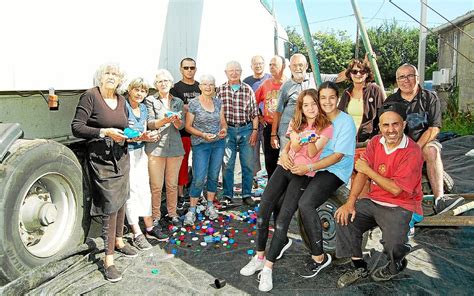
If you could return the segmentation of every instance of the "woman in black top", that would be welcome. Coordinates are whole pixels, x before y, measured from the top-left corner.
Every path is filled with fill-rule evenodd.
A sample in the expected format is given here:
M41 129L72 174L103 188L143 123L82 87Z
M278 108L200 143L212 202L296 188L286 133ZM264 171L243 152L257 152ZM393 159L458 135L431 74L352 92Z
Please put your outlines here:
M104 239L105 249L104 267L106 279L113 282L121 280L122 276L115 266L113 258L114 248L126 256L133 257L137 256L137 252L128 245L124 244L122 237L125 212L124 205L128 197L129 189L129 157L125 141L127 137L122 132L128 125L128 119L125 98L116 92L123 78L123 74L117 64L104 64L97 70L94 80L95 87L86 91L80 98L71 127L74 136L87 139L87 152L86 157L88 165L88 169L92 185L95 189L92 201L91 216L102 216L102 231Z

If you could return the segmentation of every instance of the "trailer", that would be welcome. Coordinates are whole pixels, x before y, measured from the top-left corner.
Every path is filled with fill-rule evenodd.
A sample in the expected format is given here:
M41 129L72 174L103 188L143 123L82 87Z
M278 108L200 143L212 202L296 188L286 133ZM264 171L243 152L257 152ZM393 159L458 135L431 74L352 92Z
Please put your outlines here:
M92 86L92 76L99 65L105 62L118 62L129 79L140 76L152 82L157 69L162 68L169 69L177 82L180 78L179 63L183 57L193 57L197 62L197 79L202 74L212 73L220 84L225 81L224 69L227 61L236 60L243 64L244 76L252 74L249 65L252 55L260 54L269 60L275 53L288 57L288 38L285 31L275 20L265 1L195 0L130 1L116 0L91 1L21 0L1 2L0 6L3 16L0 20L2 47L0 51L0 280L10 281L24 274L33 267L47 263L68 250L84 242L90 227L90 197L87 178L84 174L83 140L72 137L70 126L80 94Z

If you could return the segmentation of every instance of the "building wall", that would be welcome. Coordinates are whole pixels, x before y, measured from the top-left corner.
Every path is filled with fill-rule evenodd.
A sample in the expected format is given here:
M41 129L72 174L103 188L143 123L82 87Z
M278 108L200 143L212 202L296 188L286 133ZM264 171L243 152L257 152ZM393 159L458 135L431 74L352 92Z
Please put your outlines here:
M474 76L474 64L470 62L465 58L458 54L458 68L457 75L458 79L460 103L459 105L462 110L467 110L474 111L474 86L473 82ZM468 57L472 61L474 61L474 41L469 38L466 34L461 34L459 42L459 51ZM464 26L463 30L472 36L474 36L474 20L471 19L471 23Z
M469 110L474 111L474 86L473 82L474 76L474 65L465 58L457 53L455 54L454 50L442 41L440 41L439 44L438 69L446 68L450 68L450 75L453 83L459 87L459 105L461 110ZM474 60L474 42L467 35L462 33L454 27L452 29L445 31L440 34L441 38L453 46L457 40L458 50L472 60ZM474 36L474 20L471 18L470 23L466 22L460 26L463 30L472 36ZM438 90L439 96L445 101L450 92Z

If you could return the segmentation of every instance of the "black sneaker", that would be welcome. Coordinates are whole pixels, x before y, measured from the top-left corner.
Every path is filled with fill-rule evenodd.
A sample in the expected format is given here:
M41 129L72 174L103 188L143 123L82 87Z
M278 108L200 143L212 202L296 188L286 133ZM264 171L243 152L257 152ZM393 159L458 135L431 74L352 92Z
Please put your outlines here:
M303 278L311 278L317 275L321 270L330 265L332 258L330 254L324 254L324 260L320 263L315 262L312 258L309 261L306 265L305 268L300 274Z
M142 250L148 250L152 248L152 245L151 245L143 234L140 234L132 240L133 244L137 249Z
M287 242L282 249L280 253L276 259L277 260L278 260L282 257L284 253L292 244L292 239L288 238L287 237Z
M233 206L234 204L233 199L229 197L225 196L220 200L220 205L225 208L226 207Z
M185 197L183 196L178 196L177 209L178 210L182 210L184 208L185 202Z
M180 219L178 218L180 217L174 217L172 218L171 219L171 223L175 226L179 228L180 227L182 227L182 223Z
M255 206L255 201L251 198L253 197L247 197L243 198L243 204L250 206Z
M371 278L375 281L379 282L382 281L387 281L398 275L401 271L405 269L407 265L407 259L403 258L398 267L398 272L394 274L391 272L389 267L390 263L389 261L386 265L385 265L378 268L371 274Z
M369 274L367 269L363 268L358 268L356 269L352 269L343 274L338 280L337 282L337 286L338 288L342 288L347 286L357 281L362 278L366 278Z
M130 246L126 244L121 248L115 248L116 251L122 254L126 257L133 258L138 256L138 252Z
M120 272L118 270L115 265L110 265L110 266L106 268L104 266L104 272L105 278L109 281L114 283L119 281L122 280L122 276Z
M163 231L162 226L160 222L160 219L156 219L153 221L153 225L155 229L156 228L161 231Z
M464 198L461 196L447 197L449 196L442 196L444 197L440 197L434 207L434 212L437 214L441 214L446 212L450 210L460 203L464 202Z
M158 240L159 241L167 241L168 239L168 235L164 234L162 231L162 230L161 226L154 226L151 231L146 231L146 235Z

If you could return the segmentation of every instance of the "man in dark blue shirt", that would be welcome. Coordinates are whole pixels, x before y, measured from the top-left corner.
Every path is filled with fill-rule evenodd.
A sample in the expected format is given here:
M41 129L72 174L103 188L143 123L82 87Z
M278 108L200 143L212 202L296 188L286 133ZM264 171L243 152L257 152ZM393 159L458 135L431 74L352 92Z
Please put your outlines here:
M435 93L424 89L419 84L419 77L417 68L410 64L404 64L397 69L396 76L398 91L387 98L385 102L390 102L392 101L404 103L407 107L407 127L406 134L416 142L422 150L424 159L426 163L428 177L433 193L435 201L434 209L436 214L443 213L451 209L463 201L463 197L457 197L453 198L444 196L443 179L443 165L441 157L441 150L442 146L436 139L441 127L441 108L440 100Z

